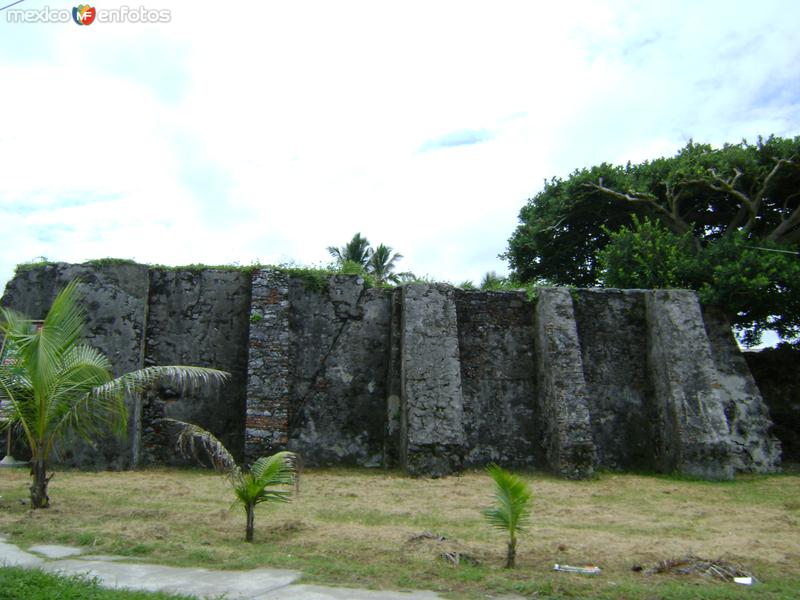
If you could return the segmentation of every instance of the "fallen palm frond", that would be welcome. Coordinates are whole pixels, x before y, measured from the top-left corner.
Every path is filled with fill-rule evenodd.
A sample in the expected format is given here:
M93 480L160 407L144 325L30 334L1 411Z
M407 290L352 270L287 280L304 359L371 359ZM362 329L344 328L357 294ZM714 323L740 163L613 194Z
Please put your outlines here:
M479 560L472 556L472 555L456 551L442 552L440 556L442 560L449 563L454 566L460 566L461 564L465 564L473 566L478 566L481 564Z
M680 558L663 560L645 571L646 575L674 573L688 575L700 575L726 581L732 581L736 578L743 577L750 577L754 582L758 580L740 565L719 559L714 560L703 558L690 554Z
M407 539L407 543L414 543L429 540L437 542L442 542L448 540L445 536L437 534L427 530L418 534L412 535Z

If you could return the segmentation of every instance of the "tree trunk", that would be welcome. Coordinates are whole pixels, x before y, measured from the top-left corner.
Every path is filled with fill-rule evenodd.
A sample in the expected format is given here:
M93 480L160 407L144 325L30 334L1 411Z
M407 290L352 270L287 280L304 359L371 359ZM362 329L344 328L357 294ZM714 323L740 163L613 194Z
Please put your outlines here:
M49 498L47 491L49 481L52 477L52 473L48 478L46 473L47 467L46 461L38 457L32 464L32 475L33 481L30 487L30 498L31 508L36 509L49 507Z
M505 568L515 568L516 548L516 539L512 537L508 542L507 555L507 560Z
M246 542L252 542L254 537L254 505L247 505L246 508L247 519L246 530Z

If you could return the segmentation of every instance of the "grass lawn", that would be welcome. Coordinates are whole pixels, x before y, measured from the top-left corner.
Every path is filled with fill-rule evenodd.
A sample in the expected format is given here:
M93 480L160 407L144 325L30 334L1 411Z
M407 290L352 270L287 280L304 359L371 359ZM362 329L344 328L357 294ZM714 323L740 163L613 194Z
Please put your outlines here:
M101 588L94 579L76 576L62 576L35 570L16 568L0 568L0 600L162 600L188 600L189 597L159 593L151 593Z
M244 543L244 512L229 509L233 498L226 480L208 471L161 469L116 473L57 472L50 485L51 509L30 511L25 503L29 481L27 471L0 469L0 531L22 547L45 542L84 546L87 552L122 555L167 565L247 569L265 566L303 570L305 582L396 589L432 589L452 598L483 598L493 594L512 593L539 598L677 599L768 598L796 599L800 594L800 475L741 476L734 482L713 483L647 475L602 474L590 481L564 481L542 473L524 473L534 493L532 526L520 539L516 570L504 570L505 539L487 525L478 511L491 503L492 482L480 471L437 480L408 478L396 473L362 469L304 470L299 495L287 505L262 505L257 508L255 543ZM750 587L708 580L697 576L645 575L631 571L633 564L646 566L688 553L740 563L764 583ZM604 571L597 577L552 572L553 563L598 564ZM468 554L480 563L453 566L440 557L446 551ZM445 538L419 537L425 531Z

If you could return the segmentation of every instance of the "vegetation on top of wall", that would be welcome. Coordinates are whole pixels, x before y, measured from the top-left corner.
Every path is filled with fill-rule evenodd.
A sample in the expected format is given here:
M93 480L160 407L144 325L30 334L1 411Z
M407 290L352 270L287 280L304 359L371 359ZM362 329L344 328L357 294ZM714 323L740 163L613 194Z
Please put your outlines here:
M149 268L158 269L170 272L183 272L200 273L204 271L213 270L228 272L240 272L250 274L260 269L269 267L269 265L263 265L257 262L249 265L230 264L218 265L209 265L201 263L193 263L185 265L178 265L174 266L159 264L148 264Z
M370 268L349 260L317 266L308 266L289 262L278 264L265 264L257 261L247 265L234 264L214 265L195 263L184 265L172 265L141 263L130 259L106 257L98 259L86 260L82 265L98 267L124 265L141 265L169 272L186 272L198 274L210 270L251 274L262 269L269 269L284 273L289 277L299 279L304 282L306 289L321 292L327 289L329 278L336 275L355 275L363 278L365 288L375 288L390 289L412 283L448 283L429 276L418 276L410 272L403 272L382 280L374 275ZM522 283L509 278L504 278L492 272L485 275L479 288L469 279L453 286L467 290L500 291L525 291L529 299L535 300L537 296L536 287L533 283ZM60 261L52 261L43 256L32 261L17 265L16 274L51 265L56 265Z
M31 261L18 264L15 269L15 273L21 273L29 271L46 266L56 264L55 261L51 261L46 257L42 256L36 258Z
M285 264L271 267L285 273L290 277L300 279L304 282L306 289L321 292L327 289L328 281L330 277L338 273L338 271L329 267L311 267L292 264Z
M470 280L466 280L454 286L466 290L494 291L509 292L517 292L524 291L529 300L535 301L538 296L538 285L532 282L523 283L512 278L501 276L494 271L490 271L485 274L481 281L480 287L478 287Z
M110 257L106 257L102 258L88 260L81 264L100 267L105 266L112 266L131 265L136 266L140 264L135 261L136 260Z

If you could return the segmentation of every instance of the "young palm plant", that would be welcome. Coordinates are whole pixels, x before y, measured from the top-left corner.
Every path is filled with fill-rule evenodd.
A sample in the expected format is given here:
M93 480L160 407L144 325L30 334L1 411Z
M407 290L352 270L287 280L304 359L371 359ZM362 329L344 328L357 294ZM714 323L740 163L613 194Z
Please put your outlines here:
M254 527L255 507L260 503L289 502L290 491L286 489L273 489L277 486L285 486L296 484L296 468L297 458L294 453L285 451L266 457L261 457L247 470L243 470L220 440L206 430L196 425L170 419L163 420L173 424L181 430L178 436L178 448L185 457L191 457L201 462L203 455L209 457L213 467L227 476L232 486L236 500L232 506L240 505L246 514L246 526L245 541L252 542L254 538Z
M110 429L120 436L124 435L127 423L125 395L138 393L155 381L166 378L181 386L223 382L229 374L217 370L194 367L176 366L150 367L113 378L111 363L102 353L80 341L85 323L85 315L79 303L79 281L72 281L58 294L41 326L36 328L29 319L10 309L0 309L0 333L3 339L3 359L0 363L0 428L15 427L22 432L31 453L31 473L30 502L33 509L49 507L48 484L53 474L48 475L50 457L59 444L73 432L88 440L103 430Z
M490 525L508 534L507 558L505 568L511 568L515 567L517 539L518 533L524 532L526 524L530 516L532 493L526 484L522 479L494 464L490 464L486 470L494 481L495 485L494 493L496 505L482 511Z

